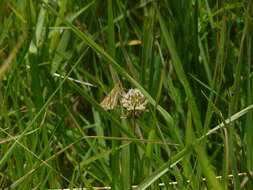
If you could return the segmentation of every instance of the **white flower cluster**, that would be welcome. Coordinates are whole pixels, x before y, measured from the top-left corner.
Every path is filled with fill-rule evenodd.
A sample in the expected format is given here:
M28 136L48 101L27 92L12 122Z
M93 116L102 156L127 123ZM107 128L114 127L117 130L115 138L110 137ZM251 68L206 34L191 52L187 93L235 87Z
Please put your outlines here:
M139 89L135 88L136 89L131 89L126 93L122 96L121 102L124 108L125 108L130 111L131 110L145 110L145 106L148 102L145 97L140 91Z

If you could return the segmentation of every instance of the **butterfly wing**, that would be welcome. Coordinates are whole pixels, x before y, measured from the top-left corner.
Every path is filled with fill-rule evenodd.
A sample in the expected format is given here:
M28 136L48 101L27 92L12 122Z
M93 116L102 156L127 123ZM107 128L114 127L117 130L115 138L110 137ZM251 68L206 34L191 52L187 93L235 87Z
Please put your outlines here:
M115 108L118 102L118 99L123 90L119 83L117 83L113 89L111 91L103 100L100 104L105 110L111 110Z

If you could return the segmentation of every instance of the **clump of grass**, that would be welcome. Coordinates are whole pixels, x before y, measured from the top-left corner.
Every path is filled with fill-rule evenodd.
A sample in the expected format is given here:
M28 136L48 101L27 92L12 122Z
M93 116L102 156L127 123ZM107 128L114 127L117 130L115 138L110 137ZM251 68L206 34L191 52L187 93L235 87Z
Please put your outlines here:
M252 1L185 1L181 0L175 1L89 1L27 1L21 4L13 0L0 2L0 177L0 189L8 188L17 189L42 189L83 187L92 189L94 187L110 187L114 189L241 189L252 189L253 185L252 178L253 160L251 124L252 120ZM136 89L141 104L130 106L128 101L130 95L123 95L124 89ZM122 117L125 108L132 113L131 117ZM126 100L118 101L122 94ZM136 112L142 112L136 119Z

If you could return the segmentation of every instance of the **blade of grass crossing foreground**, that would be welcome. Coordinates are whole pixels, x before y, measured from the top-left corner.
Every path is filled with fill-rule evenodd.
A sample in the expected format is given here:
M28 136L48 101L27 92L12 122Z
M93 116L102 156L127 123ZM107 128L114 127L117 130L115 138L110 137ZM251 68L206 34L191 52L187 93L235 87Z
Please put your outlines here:
M58 70L59 66L63 67L65 66L61 63L68 58L64 57L65 55L69 55L67 56L71 57L66 50L71 40L71 31L69 30L65 30L61 36L59 37L58 38L59 41L57 46L56 48L56 52L54 57L52 61L51 68L51 73L55 73Z
M196 145L195 148L196 153L197 151L199 161L202 169L207 181L207 183L210 189L221 190L223 189L216 178L216 176L214 172L213 171L212 167L209 162L208 159L208 158L202 145Z
M240 43L240 47L239 52L238 61L235 68L235 75L233 87L234 93L234 97L233 95L231 103L229 106L229 115L233 114L237 111L241 96L240 91L241 86L243 85L241 77L242 76L245 51L246 41L245 41L247 33L249 32L248 29L249 20L248 19L248 14L246 14L244 18L245 21L242 35ZM236 148L236 141L234 133L234 124L230 124L232 125L228 128L229 149L230 165L232 172L232 173L235 177L234 178L234 189L240 189L240 181L238 175L237 161L235 156ZM248 6L248 10L249 12L250 2L249 0Z
M152 80L158 81L160 82L155 83L154 86L156 86L156 101L158 105L162 91L162 89L163 85L170 90L168 90L168 93L177 106L177 107L182 108L180 106L180 102L177 101L178 100L180 101L180 97L178 97L178 95L169 77L171 76L167 76L166 75L166 66L163 54L160 47L160 45L156 40L156 43L160 57L162 66L161 67L159 71L157 71L158 75L160 75L158 79L158 80L156 78ZM173 141L179 143L181 143L182 142L178 131L178 128L175 124L173 127L169 129L171 134L173 134L172 137ZM161 130L158 124L157 125L157 126L160 132ZM163 135L164 134L160 133L161 137L163 137ZM157 86L158 86L158 90L157 91ZM165 78L167 77L167 79ZM179 109L181 110L183 109Z
M114 16L113 13L113 9L112 0L108 0L108 32L108 44L109 54L114 60L115 58L116 51L115 46L115 38L114 25L113 20ZM113 69L111 65L109 65L110 71L113 79L114 85L119 82L119 78L117 74L114 69Z
M22 114L19 109L19 99L14 91L15 90L17 90L18 91L20 87L19 86L20 83L17 81L19 81L21 77L17 77L17 78L13 76L13 84L11 84L13 88L10 88L9 93L10 91L9 97L11 97L13 106L17 112L12 116L15 117L16 117L18 126L21 128L19 129L24 129L25 125L25 124L22 119ZM22 164L24 157L24 155L27 159L27 165L30 165L31 156L26 154L26 155L23 154L23 150L18 148L13 152L14 162L18 165L16 166L22 165ZM18 177L20 177L22 174L24 170L23 167L16 167L16 172ZM8 150L8 146L6 146L7 148ZM11 126L10 124L7 125ZM2 130L1 133L3 132ZM5 149L4 147L3 149ZM7 151L6 149L5 151ZM29 142L28 143L29 145ZM1 147L2 149L2 146Z
M200 132L202 127L200 116L194 97L192 93L191 88L188 81L185 73L183 68L178 54L176 48L175 42L171 33L168 31L164 21L159 11L159 9L157 9L157 12L159 21L161 28L161 30L167 46L169 50L172 57L172 62L176 72L178 76L178 78L184 87L186 93L190 103L190 107L193 115L193 119L198 132Z
M35 5L33 0L29 0L29 3L27 3L28 7L31 20L32 23L35 23L36 21L36 16L37 18L36 13Z
M89 48L87 48L80 57L70 70L63 80L62 80L58 86L52 94L47 100L42 107L38 110L37 114L33 117L30 123L29 122L26 128L25 128L21 134L15 141L12 145L5 153L3 157L1 158L0 163L0 171L4 164L8 159L15 149L15 148L20 140L28 131L35 123L40 116L41 118L41 115L46 108L49 104L56 94L60 89L64 83L67 78L77 65L79 64L86 53L88 49Z
M183 159L185 155L192 151L192 146L187 146L181 151L179 153L172 157L170 161L168 161L165 163L153 173L146 178L138 185L137 190L143 190L147 188L151 185L163 175L166 173L179 162Z
M191 189L196 189L196 183L195 176L192 176L193 172L194 172L192 167L193 166L189 165L191 157L191 154L187 154L182 161L183 171L184 175L186 178L187 179L191 179L190 186L193 188ZM188 146L193 142L194 130L193 132L192 121L191 112L189 109L187 116L186 132L185 137L185 145Z
M108 44L109 54L114 60L115 58L115 36L113 18L113 9L112 0L108 0L107 2L108 10L108 33ZM112 172L112 188L116 190L119 189L119 185L120 179L119 181L120 175L119 176L118 173L120 169L119 163L120 160L119 153L118 151L113 151L111 155L110 166L111 164ZM117 74L114 69L110 64L109 67L113 80L115 86L118 82L119 84L119 79ZM115 137L119 136L120 134L118 127L112 127L111 132L112 130L112 136ZM112 143L112 149L115 150L116 147L118 147L119 143L118 141L113 140ZM122 165L122 170L124 170L125 165Z
M246 58L247 64L247 78L247 95L247 105L248 105L252 104L253 90L253 80L251 76L250 78L253 58L252 51L253 50L252 45L252 36L253 32L252 28L253 26L252 21L248 23L248 30L246 38L247 44L247 60ZM247 138L246 143L247 141L246 150L247 164L247 168L248 172L252 171L253 169L253 148L252 150L253 144L253 137L252 128L253 118L253 114L252 112L246 115L246 133ZM248 18L252 18L253 12L253 1L249 1L249 12ZM253 189L253 183L252 178L249 178L250 183L248 183L248 187L249 189Z
M43 61L43 57L38 55L38 53L42 47L40 43L44 40L43 37L43 30L45 19L46 19L47 11L45 8L41 7L39 11L39 14L36 21L34 16L31 20L32 21L36 22L36 26L34 36L32 36L33 40L31 41L28 54L29 56L27 60L28 64L30 65L31 85L32 91L34 92L33 94L35 101L35 106L36 110L40 110L43 105L44 101L42 94L43 88L46 89L47 85L43 79L42 71L39 67L38 64L42 63ZM30 137L34 140L32 144L30 144L30 140L29 139L25 145L25 146L30 147L30 151L35 152L42 147L39 146L47 146L49 142L47 138L47 129L43 128L40 134L43 137L39 139L39 135L35 134ZM31 158L26 160L28 160L27 164L27 168L32 168L34 164L33 165L34 160L33 155L29 154L25 152L26 157L30 157ZM39 175L34 176L34 178L40 178L40 177L45 175L45 173L50 173L50 169L49 171L48 168L44 168L40 171ZM22 183L22 187L29 187L29 183L32 183L33 177L31 177ZM43 116L41 115L37 120L38 123L43 123ZM45 156L46 154L47 156L51 153L47 152L46 152ZM14 157L15 155L15 151L13 155ZM41 144L39 143L44 142ZM31 6L33 6L32 3ZM52 179L51 182L53 182ZM40 125L42 124L37 124Z
M186 93L188 98L189 98L189 104L192 114L193 118L197 131L197 133L200 133L202 129L202 126L200 118L200 114L199 114L197 106L188 81L183 68L179 57L177 53L175 42L173 38L172 33L168 31L164 21L158 9L157 10L158 17L162 32L164 38L167 46L171 54L172 58L173 65L175 69L179 79L184 87ZM209 168L210 170L204 170L204 174L207 178L209 184L210 182L210 186L217 187L215 188L221 189L220 185L215 177L214 173L211 169L210 163L208 161L205 153L203 147L199 146L196 149L197 154L199 159L202 166L205 167Z
M151 160L152 159L153 151L154 147L155 149L154 144L150 143L148 143L146 147L145 156ZM156 133L154 129L153 129L149 132L148 139L155 139L156 137ZM147 166L145 171L145 167L144 170L144 176L149 175L150 175L150 171L149 173L148 168Z
M208 56L207 58L207 53L205 51L202 40L201 40L199 36L198 43L198 44L200 52L200 56L202 57L203 61L204 68L206 73L209 85L211 86L212 82L212 78L211 75L212 75L210 70Z
M23 176L16 181L12 183L11 188L12 189L16 188L17 186L25 180L36 171L41 167L45 165L50 161L54 159L61 154L67 150L73 147L73 145L74 145L85 139L85 137L83 137L70 144L69 145L64 147L58 152L53 155L46 160L45 161L41 160L43 162L38 163L36 167L34 168L33 168ZM82 168L97 160L107 156L111 154L112 153L112 149L111 149L104 152L97 154L94 156L90 157L90 158L85 160L80 163L80 167ZM130 142L125 144L124 144L116 148L116 150L119 150L124 148L130 145L132 143ZM61 175L60 172L59 175ZM72 185L74 185L73 183Z
M94 120L96 124L96 134L99 136L104 136L104 132L103 127L102 119L98 111L94 109L92 109L93 113ZM106 147L105 141L101 139L102 140L98 140L99 144L103 146L104 147Z
M31 88L34 93L35 104L36 110L40 110L43 104L43 96L41 96L42 92L40 73L40 68L39 70L38 64L40 61L38 58L38 56L34 54L31 54L29 58L29 63L31 66L30 73L32 82L31 87ZM38 138L35 136L34 138L32 151L34 151L36 149L36 145L38 141ZM40 117L39 116L37 122L40 122L42 118Z
M152 67L154 67L154 64L152 63L153 49L153 36L154 36L153 32L154 18L155 14L154 9L152 6L150 9L146 9L148 14L147 15L145 18L143 26L142 39L142 46L141 65L141 69L139 70L143 71L140 73L142 83L145 84L146 84L150 77L154 77L152 75L153 72L146 72L148 71L147 68L150 68L152 71Z
M123 184L122 188L123 190L127 190L131 189L131 178L132 180L131 176L133 176L133 169L131 172L131 165L130 158L131 160L130 153L130 147L132 146L126 146L126 147L122 149L121 156L121 162L122 172L121 176L122 186ZM129 127L127 121L123 119L122 121L122 125L127 129ZM123 141L122 143L123 145L127 143L125 140L125 142ZM122 134L123 137L127 135L123 134Z
M72 24L70 23L64 18L60 15L50 6L46 3L43 4L49 9L57 16L61 18L64 22L64 23L70 27L76 35L77 35L82 39L99 54L103 57L108 64L111 64L116 71L127 79L133 85L140 90L153 106L155 106L156 104L156 102L144 88L134 79L122 68L121 67L117 62L98 45L86 34L81 31L76 27ZM164 109L159 105L157 105L157 110L158 110L167 122L168 122L169 126L173 126L174 125L174 121L170 114Z
M52 38L50 44L50 48L53 52L55 50L58 44L61 34L62 33L56 33ZM68 0L67 2L67 0L63 0L59 2L60 4L59 8L60 6L59 14L63 16L66 11L67 5ZM59 18L57 18L55 22L54 26L57 27L62 23L62 20Z

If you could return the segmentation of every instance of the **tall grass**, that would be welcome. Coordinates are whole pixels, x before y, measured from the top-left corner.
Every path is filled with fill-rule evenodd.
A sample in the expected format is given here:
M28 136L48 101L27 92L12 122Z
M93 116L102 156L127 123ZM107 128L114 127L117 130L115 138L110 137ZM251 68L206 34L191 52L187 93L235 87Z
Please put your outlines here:
M0 189L45 189L109 187L115 189L252 189L253 152L252 113L252 49L253 35L252 26L253 0L213 1L182 1L153 1L149 0L135 1L96 1L66 1L29 0L21 1L0 1L0 170ZM124 109L120 101L113 110L105 110L100 103L118 83L126 91L131 88L138 88L149 102L146 111L136 115Z

